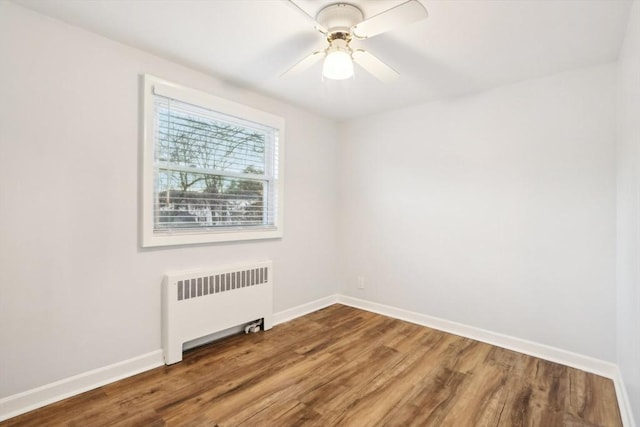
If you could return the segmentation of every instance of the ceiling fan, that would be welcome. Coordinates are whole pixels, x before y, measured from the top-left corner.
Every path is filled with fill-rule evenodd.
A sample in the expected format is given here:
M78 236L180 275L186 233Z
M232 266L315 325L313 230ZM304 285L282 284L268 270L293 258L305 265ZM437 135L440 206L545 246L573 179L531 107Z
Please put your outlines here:
M314 18L292 0L288 1L315 24L314 28L325 36L328 43L326 48L313 52L294 65L281 76L286 77L298 74L307 69L320 60L324 58L323 71L323 77L330 79L344 79L354 77L353 62L355 62L382 82L390 82L396 79L399 75L395 70L370 53L360 48L353 49L350 45L352 39L366 39L383 33L402 25L425 19L428 15L426 8L417 0L409 0L365 20L363 13L359 8L352 4L343 2L331 4L321 9Z

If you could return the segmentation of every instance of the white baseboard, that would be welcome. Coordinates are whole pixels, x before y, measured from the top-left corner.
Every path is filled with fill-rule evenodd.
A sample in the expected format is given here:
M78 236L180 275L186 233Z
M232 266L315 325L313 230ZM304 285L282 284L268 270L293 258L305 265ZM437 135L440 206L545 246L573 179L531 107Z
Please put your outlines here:
M630 401L627 392L620 370L616 366L616 373L615 378L613 378L614 383L622 420L625 427L636 427Z
M338 303L395 318L479 341L578 369L608 378L613 380L624 427L635 427L630 404L620 372L616 364L554 347L498 333L419 313L413 312L382 304L342 295L337 295L335 299Z
M336 303L338 295L331 295L333 296L326 297L288 309L274 314L273 317L273 324L275 325L283 323L327 307Z
M615 387L624 427L635 427L630 404L619 369L615 364L553 347L430 316L348 296L337 294L306 303L274 314L273 319L274 326L332 305L338 303L436 329L519 352L593 373L613 380ZM81 374L1 399L0 400L0 421L16 416L52 403L113 382L164 365L162 349L140 356Z
M0 400L0 421L8 419L55 402L143 372L163 365L164 363L161 349L123 361L77 375L4 398Z

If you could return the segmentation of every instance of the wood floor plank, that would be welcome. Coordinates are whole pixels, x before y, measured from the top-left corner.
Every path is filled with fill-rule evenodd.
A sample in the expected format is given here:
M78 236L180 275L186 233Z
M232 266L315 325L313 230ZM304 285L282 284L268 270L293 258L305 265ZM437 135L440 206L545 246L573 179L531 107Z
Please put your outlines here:
M428 340L430 334L425 333L423 339L432 345L426 346L417 346L411 351L405 353L368 382L360 382L353 386L353 393L358 397L345 407L344 405L330 417L329 421L334 424L356 425L362 418L369 417L377 420L383 418L391 409L396 407L403 396L410 392L437 364L437 358L432 357L433 354L452 352L451 344L456 341L454 336L442 334L439 340Z
M395 363L401 356L397 351L382 346L378 346L361 353L354 359L343 364L336 364L331 368L324 370L316 375L318 387L312 387L301 397L301 401L312 407L317 411L326 416L335 412L348 405L353 401L359 399L361 392L358 386L367 383L384 371L389 364Z
M390 426L404 426L443 425L445 418L451 411L457 391L465 379L466 375L440 366L433 370L398 401L394 407L381 419L381 425Z
M622 426L612 381L595 375L505 349L372 313L336 304L273 328L265 333L233 336L186 353L181 363L149 371L2 422L0 426L277 426L426 426L449 427L472 426L502 427L525 426L552 427L556 426L607 427Z
M505 415L505 405L508 395L508 390L505 386L508 378L508 373L491 365L487 365L480 369L466 374L461 384L457 385L448 407L441 422L430 425L459 426L465 425L476 426L501 426ZM448 394L443 396L449 398Z
M617 410L617 405L615 405L615 391L611 381L602 377L577 370L572 370L568 372L569 380L569 387L570 391L569 395L567 412L572 415L596 425L605 425L609 417L610 407L614 405Z

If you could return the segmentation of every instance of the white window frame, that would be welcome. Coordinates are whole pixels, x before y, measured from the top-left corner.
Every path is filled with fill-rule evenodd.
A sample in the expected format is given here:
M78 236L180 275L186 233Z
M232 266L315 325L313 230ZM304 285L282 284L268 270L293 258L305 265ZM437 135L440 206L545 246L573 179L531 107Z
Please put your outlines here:
M285 123L283 118L231 101L197 90L164 80L146 73L142 78L142 95L141 170L140 213L141 247L148 247L195 244L281 238L283 234L283 222L284 188L283 171ZM156 165L154 164L155 140L155 121L154 98L156 94L174 99L230 116L235 117L275 129L277 137L278 155L272 166L268 161L266 167L275 167L276 204L274 208L275 224L271 226L231 227L208 227L200 231L188 230L184 231L154 232L154 202Z

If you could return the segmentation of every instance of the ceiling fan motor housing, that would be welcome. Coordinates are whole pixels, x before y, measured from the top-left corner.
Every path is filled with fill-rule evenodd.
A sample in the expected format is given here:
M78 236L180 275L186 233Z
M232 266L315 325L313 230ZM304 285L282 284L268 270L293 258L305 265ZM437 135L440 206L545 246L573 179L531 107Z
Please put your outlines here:
M363 21L364 16L361 10L356 6L346 3L336 3L325 7L318 12L316 20L326 28L327 28L329 35L336 33L344 33L348 34L353 26Z
M419 0L407 0L402 3L365 20L362 10L353 4L342 2L333 3L321 9L316 15L316 24L313 28L326 36L328 46L323 50L317 50L300 61L284 74L292 75L308 68L318 61L324 59L323 68L323 77L338 80L353 77L353 64L356 63L382 82L391 82L397 79L399 74L389 66L372 54L360 48L354 50L349 45L353 37L360 39L366 39L387 32L395 27L424 19L428 16L427 11ZM310 14L296 4L294 0L289 0L301 13L310 19Z

